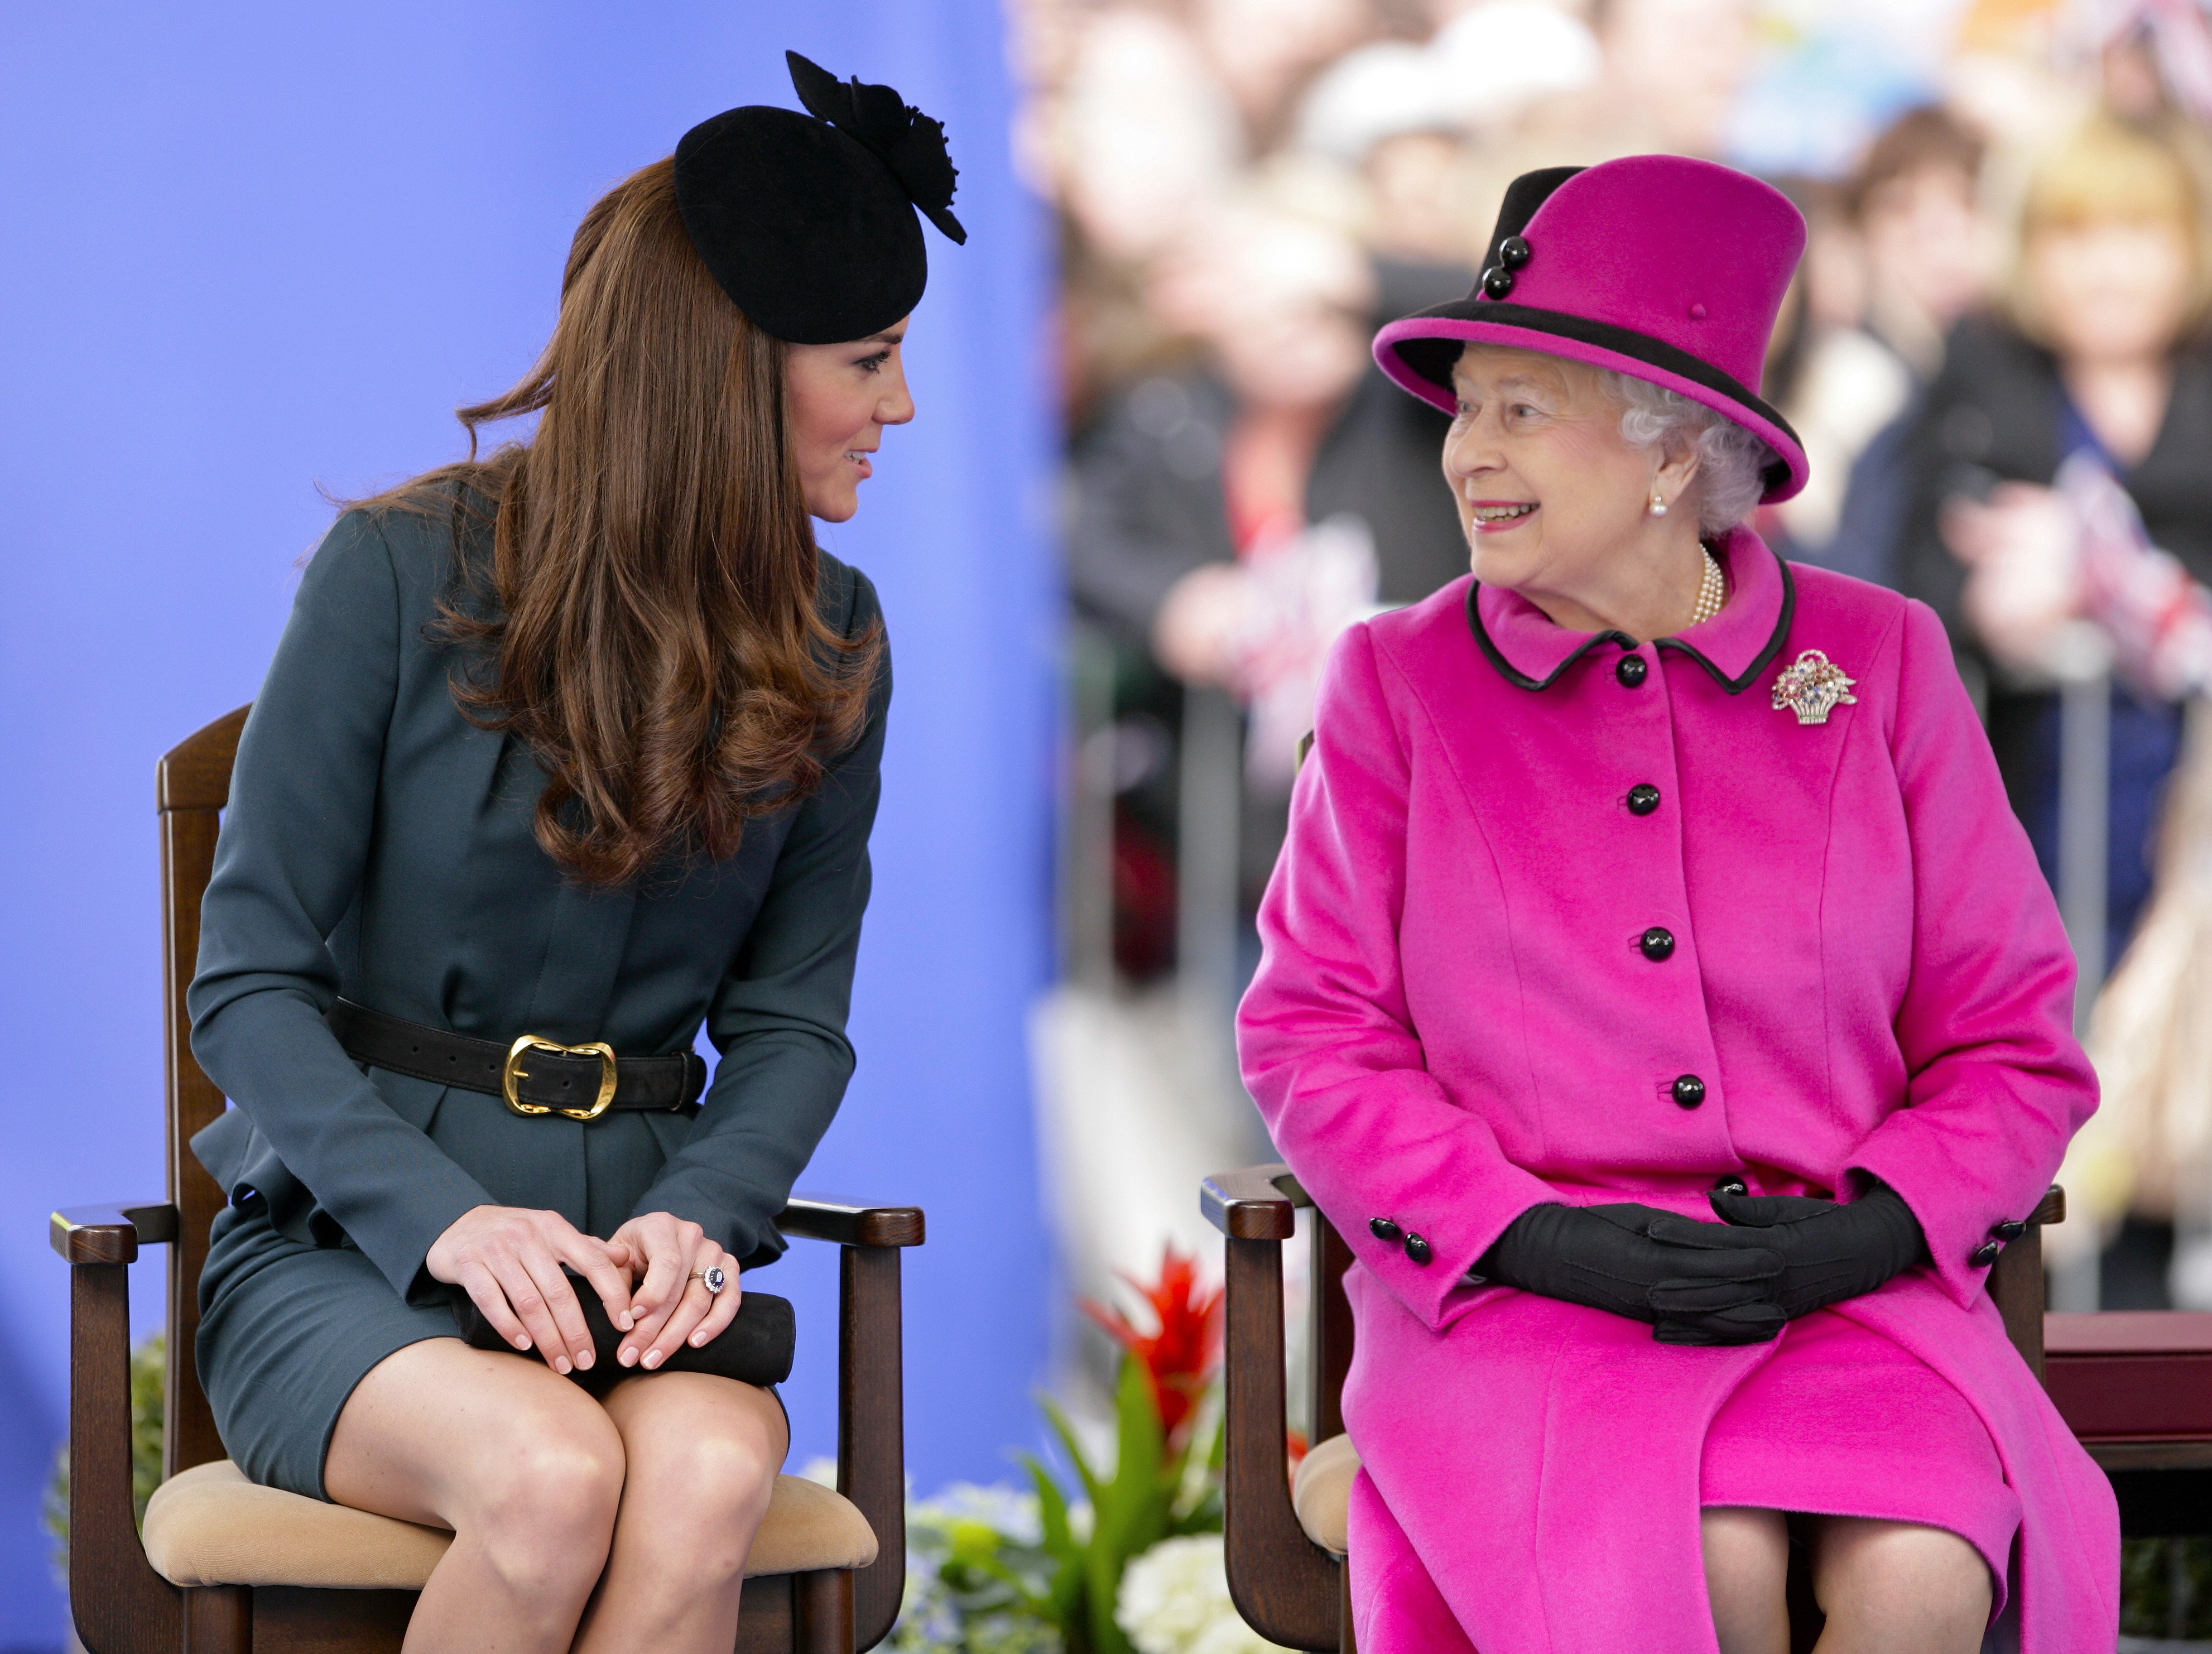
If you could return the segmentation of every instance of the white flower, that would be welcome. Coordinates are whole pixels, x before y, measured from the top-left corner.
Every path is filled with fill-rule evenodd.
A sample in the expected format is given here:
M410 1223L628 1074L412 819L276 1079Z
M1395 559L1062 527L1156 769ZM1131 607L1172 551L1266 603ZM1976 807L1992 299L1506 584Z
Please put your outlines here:
M1243 1622L1230 1597L1224 1566L1223 1540L1220 1535L1201 1535L1164 1540L1127 1564L1121 1578L1115 1609L1115 1620L1139 1654L1267 1654L1280 1646L1266 1641Z

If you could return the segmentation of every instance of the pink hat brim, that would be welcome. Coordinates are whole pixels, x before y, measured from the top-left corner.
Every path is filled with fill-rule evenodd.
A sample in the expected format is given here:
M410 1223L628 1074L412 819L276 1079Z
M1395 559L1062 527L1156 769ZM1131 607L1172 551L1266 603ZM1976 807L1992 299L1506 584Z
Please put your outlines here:
M1809 475L1807 457L1795 435L1739 398L1625 353L1535 328L1477 319L1413 315L1385 325L1376 337L1372 351L1380 368L1400 386L1449 414L1457 410L1452 392L1417 372L1395 347L1410 340L1438 339L1514 347L1580 362L1655 383L1710 408L1754 434L1771 447L1787 468L1788 477L1762 495L1762 503L1778 503L1802 491Z

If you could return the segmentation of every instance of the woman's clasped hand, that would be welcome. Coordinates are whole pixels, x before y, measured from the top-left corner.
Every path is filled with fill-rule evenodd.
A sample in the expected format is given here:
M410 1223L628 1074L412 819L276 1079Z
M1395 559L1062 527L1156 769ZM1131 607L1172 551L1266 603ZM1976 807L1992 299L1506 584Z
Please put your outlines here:
M596 1292L611 1324L624 1334L615 1356L619 1365L655 1370L684 1342L703 1347L728 1326L740 1303L738 1263L696 1224L663 1212L631 1218L605 1241L583 1232L551 1211L485 1205L471 1208L444 1231L428 1253L424 1267L434 1279L463 1289L496 1331L519 1351L536 1350L555 1371L589 1371L597 1356L568 1270ZM708 1292L704 1277L719 1266L728 1283L720 1294Z
M1488 1280L1646 1322L1660 1342L1692 1346L1725 1346L1771 1341L1791 1318L1875 1289L1928 1256L1923 1231L1901 1197L1881 1186L1850 1203L1800 1197L1758 1197L1723 1188L1709 1196L1720 1223L1696 1220L1635 1202L1579 1207L1548 1203L1533 1207L1514 1219L1475 1265L1474 1274Z

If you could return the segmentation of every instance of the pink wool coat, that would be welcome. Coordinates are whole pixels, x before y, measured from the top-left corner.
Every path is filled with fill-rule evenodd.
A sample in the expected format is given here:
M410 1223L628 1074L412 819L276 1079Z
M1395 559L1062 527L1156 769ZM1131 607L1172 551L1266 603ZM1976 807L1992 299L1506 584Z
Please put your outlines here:
M1644 1324L1462 1278L1511 1219L1534 1203L1638 1200L1711 1220L1705 1191L1732 1172L1758 1192L1853 1195L1875 1177L1900 1193L1924 1227L1934 1262L1834 1310L1895 1342L1954 1386L1981 1419L2023 1512L2008 1582L2024 1654L2110 1654L2118 1630L2118 1520L2112 1492L2009 1345L1985 1284L1992 1229L2033 1209L2095 1099L2094 1079L2069 1031L2074 970L2062 928L1934 615L1889 592L1780 561L1746 529L1723 544L1733 594L1718 617L1656 645L1560 629L1516 594L1468 582L1350 630L1331 659L1282 856L1260 915L1265 958L1238 1015L1243 1070L1283 1156L1350 1244L1357 1348L1345 1414L1365 1467L1352 1510L1354 1608L1367 1654L1422 1647L1421 1602L1438 1603L1482 1654L1712 1654L1698 1538L1699 1450L1715 1411L1777 1347L1686 1348L1657 1344ZM1822 724L1772 703L1777 675L1815 649L1856 681ZM1627 807L1639 784L1657 789L1656 808Z

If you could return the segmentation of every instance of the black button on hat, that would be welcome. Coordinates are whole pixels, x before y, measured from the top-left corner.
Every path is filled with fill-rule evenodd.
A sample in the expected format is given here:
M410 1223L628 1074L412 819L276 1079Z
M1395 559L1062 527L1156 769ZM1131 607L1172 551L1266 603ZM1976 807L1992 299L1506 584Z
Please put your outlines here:
M1522 236L1516 234L1506 237L1499 245L1498 253L1498 261L1509 271L1518 271L1528 264L1532 254L1530 244Z
M927 284L927 256L916 208L957 244L966 234L950 210L957 179L940 124L908 106L891 88L839 80L794 52L786 55L805 114L771 106L746 106L714 116L688 131L676 148L674 184L685 232L714 280L753 323L772 337L796 344L833 344L861 339L892 325L913 309Z
M2026 1231L2027 1226L2022 1220L2008 1220L1996 1225L1990 1233L2000 1241L2008 1243L2019 1239Z
M1998 1241L1992 1239L1984 1243L1970 1255L1969 1263L1974 1268L1985 1268L1996 1263L2001 1253L2002 1248Z
M1632 813L1639 817L1648 816L1656 811L1662 800L1662 794L1656 787L1648 783L1639 783L1630 789L1626 796L1626 806Z
M1616 666L1615 673L1617 679L1624 687L1633 688L1639 686L1645 679L1648 672L1648 664L1639 654L1625 654Z
M1510 295L1516 284L1514 277L1510 271L1501 265L1492 265L1484 271L1480 279L1481 289L1492 300L1504 300Z
M1371 1233L1378 1239L1387 1243L1395 1243L1401 1239L1404 1231L1389 1217L1377 1217L1370 1219L1369 1226Z
M1701 1105L1706 1096L1706 1085L1700 1077L1693 1074L1683 1074L1672 1083L1672 1097L1678 1105L1685 1110L1693 1110Z
M1417 1266L1425 1267L1431 1262L1433 1255L1430 1243L1418 1233L1407 1233L1404 1239L1403 1249L1407 1258Z
M1663 927L1653 926L1642 933L1637 944L1644 957L1653 963L1663 962L1670 957L1674 949L1675 940L1671 932Z

